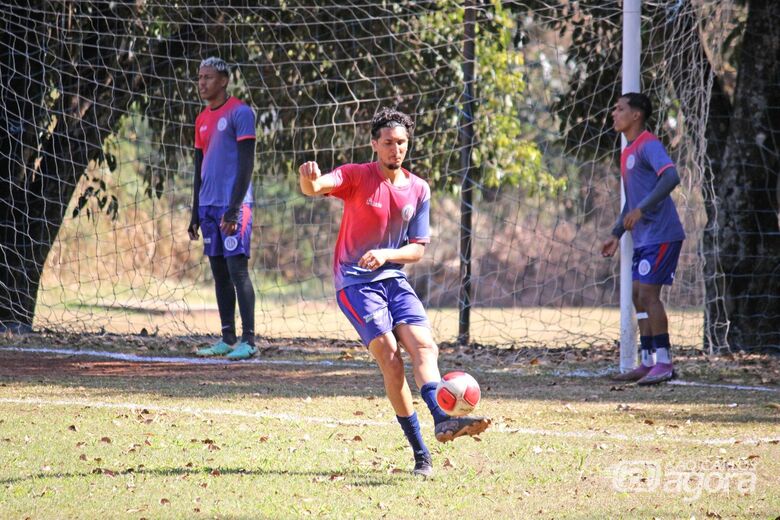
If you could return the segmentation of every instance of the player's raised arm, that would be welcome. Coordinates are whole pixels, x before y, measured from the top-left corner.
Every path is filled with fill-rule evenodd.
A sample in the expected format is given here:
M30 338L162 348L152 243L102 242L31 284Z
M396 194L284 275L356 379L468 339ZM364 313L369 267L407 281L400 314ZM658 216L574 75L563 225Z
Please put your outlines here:
M329 193L336 187L336 183L332 176L328 175L322 175L319 167L316 161L308 161L300 165L299 170L299 181L302 193L307 196L312 196L325 195Z

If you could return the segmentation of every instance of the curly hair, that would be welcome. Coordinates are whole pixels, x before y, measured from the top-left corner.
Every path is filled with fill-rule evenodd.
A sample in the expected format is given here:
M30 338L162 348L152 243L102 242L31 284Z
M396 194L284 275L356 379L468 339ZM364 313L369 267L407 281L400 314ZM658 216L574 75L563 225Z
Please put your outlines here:
M371 134L373 139L378 139L382 128L404 127L409 138L411 138L414 130L415 124L410 117L406 114L397 110L387 107L383 107L375 114L371 122Z

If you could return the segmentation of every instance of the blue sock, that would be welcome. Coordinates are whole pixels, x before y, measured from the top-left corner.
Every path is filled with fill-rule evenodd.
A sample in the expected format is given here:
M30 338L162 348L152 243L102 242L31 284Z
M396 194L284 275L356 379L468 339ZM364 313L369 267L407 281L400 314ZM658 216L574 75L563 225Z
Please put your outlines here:
M439 406L436 400L436 396L435 395L438 382L429 382L422 386L420 390L421 396L428 407L433 418L434 424L438 424L449 419L449 417Z
M409 443L413 450L415 461L417 461L425 457L430 458L430 454L422 438L420 427L416 412L408 417L395 416L397 419Z

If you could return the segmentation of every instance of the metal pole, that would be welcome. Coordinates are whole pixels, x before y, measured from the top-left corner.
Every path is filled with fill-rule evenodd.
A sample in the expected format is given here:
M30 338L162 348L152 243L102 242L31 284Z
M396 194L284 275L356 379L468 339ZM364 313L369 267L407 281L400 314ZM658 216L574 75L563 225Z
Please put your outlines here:
M461 283L459 301L459 325L458 344L463 345L470 343L470 313L472 294L471 277L473 186L472 150L474 139L474 88L475 58L475 9L473 0L464 0L464 42L463 49L464 59L462 67L464 78L464 92L463 107L460 119L461 168L462 172L460 211L461 216L460 239L460 271Z
M632 298L632 273L633 241L630 231L622 235L620 246L620 372L626 372L637 366L636 323ZM623 31L622 78L622 93L639 92L641 88L640 71L641 41L641 0L624 0L623 7ZM621 207L626 203L625 188L621 175ZM622 150L627 143L624 135L622 141Z

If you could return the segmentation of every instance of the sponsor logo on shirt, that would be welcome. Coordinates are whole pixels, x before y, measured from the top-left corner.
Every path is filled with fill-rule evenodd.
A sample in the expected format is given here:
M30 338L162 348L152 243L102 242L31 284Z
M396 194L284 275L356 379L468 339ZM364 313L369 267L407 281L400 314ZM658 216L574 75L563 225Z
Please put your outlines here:
M211 244L211 238L209 237L204 237L203 242L204 240L204 244Z
M630 169L634 167L636 160L635 156L634 154L630 154L628 158L627 157L626 165L628 169Z
M202 125L199 130L200 130L201 133L203 133L207 131L208 127L207 125Z
M236 237L234 236L229 236L224 239L224 248L228 251L234 251L238 246L238 241Z
M411 220L411 219L414 215L415 211L415 207L411 204L408 204L403 207L402 212L402 217L405 222L407 222Z
M221 117L218 122L218 123L217 127L219 131L224 131L227 126L227 120L223 117Z
M372 198L368 198L366 202L367 205L378 208L382 208L382 203L378 201L374 201Z

